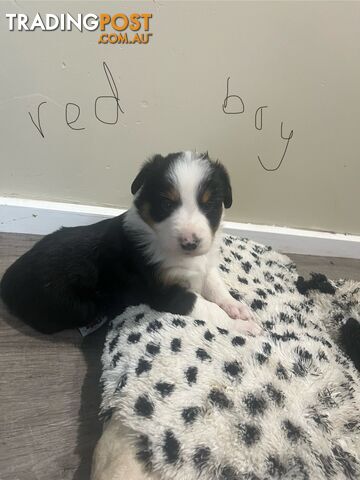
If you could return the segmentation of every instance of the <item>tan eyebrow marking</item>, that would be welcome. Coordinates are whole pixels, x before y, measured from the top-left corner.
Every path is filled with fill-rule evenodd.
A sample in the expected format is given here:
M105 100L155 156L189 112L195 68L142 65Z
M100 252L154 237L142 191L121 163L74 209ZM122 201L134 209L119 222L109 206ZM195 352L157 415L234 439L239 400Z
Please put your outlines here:
M177 189L173 188L171 188L163 194L164 197L172 201L177 202L180 200L180 195Z
M209 190L205 190L202 195L200 201L201 199L201 203L207 203L209 200L211 196L211 194Z
M139 213L141 217L144 221L146 223L152 228L153 228L155 222L154 221L151 216L150 211L150 206L148 202L145 202L141 207L139 210Z

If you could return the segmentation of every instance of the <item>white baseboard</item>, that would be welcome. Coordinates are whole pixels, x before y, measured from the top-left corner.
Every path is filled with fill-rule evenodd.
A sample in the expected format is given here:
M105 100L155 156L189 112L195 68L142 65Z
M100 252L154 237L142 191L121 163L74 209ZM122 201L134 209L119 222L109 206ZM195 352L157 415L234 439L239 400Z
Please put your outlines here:
M7 197L0 197L0 232L35 234L47 234L63 226L87 225L123 213L125 209L119 209L86 205L32 200ZM360 259L360 236L340 234L273 226L249 224L233 222L224 222L225 232L237 236L246 237L252 240L269 245L281 252L288 253Z

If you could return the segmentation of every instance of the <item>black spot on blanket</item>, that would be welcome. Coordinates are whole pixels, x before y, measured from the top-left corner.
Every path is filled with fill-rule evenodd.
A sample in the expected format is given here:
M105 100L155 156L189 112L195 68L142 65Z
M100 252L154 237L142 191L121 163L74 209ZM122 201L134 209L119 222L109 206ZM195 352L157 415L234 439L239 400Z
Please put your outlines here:
M111 363L111 367L114 368L117 366L119 360L122 356L123 355L119 352L117 352L113 357Z
M267 470L270 476L276 478L282 478L283 476L286 472L286 470L284 466L281 462L278 455L270 455L267 459Z
M251 307L254 311L264 309L262 308L268 304L260 299L254 299L251 305Z
M319 349L318 351L317 358L321 361L329 362L329 360L327 356L323 350Z
M253 416L262 415L265 411L267 407L267 403L265 399L261 396L250 393L243 400L247 408L249 414Z
M223 335L227 335L229 332L228 330L218 327L217 328L218 332Z
M261 437L261 431L259 427L254 424L243 423L238 425L238 427L241 438L245 444L248 447L253 445L259 441Z
M268 330L272 330L273 329L275 325L274 322L270 321L266 320L268 321L263 322L264 327Z
M272 349L271 345L267 342L264 342L263 345L263 352L268 355L270 354Z
M187 424L192 424L196 419L200 412L200 408L198 407L187 407L189 408L185 408L182 412L182 417L186 425Z
M113 339L109 342L109 353L111 354L117 345L120 335L121 334L116 334Z
M284 405L285 396L283 392L275 387L273 384L270 383L266 385L266 391L270 399L279 407Z
M354 479L357 478L358 468L359 463L355 457L351 454L343 449L339 444L332 449L333 454L336 460L341 467L344 473L346 478Z
M242 300L242 297L238 291L239 290L234 289L230 289L229 292L230 294L235 300L240 301Z
M141 358L138 363L138 365L135 371L137 376L140 376L142 373L147 372L151 370L152 366L150 362L142 358Z
M163 398L164 398L171 395L175 388L175 385L167 382L158 382L155 386L156 390L160 393Z
M245 278L238 276L238 281L243 284L248 285L248 280Z
M194 367L189 367L185 372L185 376L189 385L196 383L197 379L197 375L198 371L197 367L193 366Z
M267 298L267 293L262 289L258 288L256 291L257 294L261 297L265 299Z
M335 289L329 281L325 275L318 273L310 273L311 279L306 281L303 276L299 276L295 284L298 291L303 295L307 294L309 290L317 290L322 293L331 294L335 294Z
M271 283L274 282L275 278L269 271L265 271L267 272L264 272L264 276L265 280Z
M203 326L205 325L205 321L199 319L195 319L194 322L195 325L198 326Z
M175 318L174 320L173 318L172 324L177 327L185 328L186 324L185 320L184 320L180 318Z
M325 455L319 454L317 457L320 462L320 465L322 469L325 473L326 474L326 478L330 478L334 475L336 474L336 470L334 467L334 458L329 455Z
M152 415L154 411L154 405L146 394L144 395L139 396L135 403L135 411L137 415L147 418L151 418Z
M210 457L211 453L210 448L206 447L197 447L193 456L193 461L195 465L199 470L203 470L204 467L208 464Z
M159 344L155 344L151 342L146 345L146 350L149 354L153 355L157 355L160 351L160 346Z
M129 342L127 343L134 343L132 344L138 343L141 337L141 334L138 332L134 333L131 333L128 337L127 341Z
M245 338L244 338L240 336L235 336L232 340L232 345L237 346L242 346L244 345L246 341Z
M278 334L274 332L271 332L271 336L273 340L277 340L286 342L292 340L299 340L298 336L293 332L286 331L284 334Z
M310 478L303 459L300 457L296 456L291 458L288 462L288 471L290 471L294 479L299 480L310 480Z
M136 315L135 318L135 322L139 322L143 317L144 319L144 315L146 314L142 313L140 313Z
M163 446L163 450L165 457L166 462L171 464L175 463L179 460L180 450L180 444L174 434L170 429L165 432L165 436Z
M127 384L128 379L128 375L126 373L121 376L116 388L115 392L118 392L124 388Z
M284 312L280 312L279 318L280 322L282 322L286 324L290 324L294 322L294 319L288 315L288 314Z
M255 354L255 358L260 365L264 364L268 359L268 357L264 355L263 354L258 352L258 353Z
M209 330L207 330L204 335L204 337L207 341L211 342L215 337L214 333L213 335Z
M248 262L244 262L241 264L243 269L246 273L249 273L252 267L252 265L247 261Z
M171 342L171 350L176 353L180 352L181 348L181 339L179 338L173 338Z
M289 420L285 420L282 424L282 425L287 437L291 443L297 443L304 436L303 433L302 429L298 426L297 426Z
M243 370L238 361L234 361L232 362L225 362L224 367L224 371L230 375L232 377L236 377L240 374L243 373Z
M155 320L151 322L150 322L147 328L147 332L150 333L158 331L162 328L163 325L162 322L158 321L159 320Z
M229 267L228 269L225 265L221 264L220 263L219 267L223 272L228 273L230 272Z
M196 352L196 356L202 361L208 360L210 361L212 360L210 355L206 352L207 351L201 348L198 348Z
M220 475L219 480L239 480L240 477L238 475L234 468L230 466L223 466L220 471Z
M232 403L223 392L215 388L214 387L209 394L209 399L212 404L220 408L221 409L226 409L232 407Z
M136 456L138 460L142 463L147 471L151 471L153 468L152 462L153 452L151 448L151 443L147 435L140 435L136 442Z

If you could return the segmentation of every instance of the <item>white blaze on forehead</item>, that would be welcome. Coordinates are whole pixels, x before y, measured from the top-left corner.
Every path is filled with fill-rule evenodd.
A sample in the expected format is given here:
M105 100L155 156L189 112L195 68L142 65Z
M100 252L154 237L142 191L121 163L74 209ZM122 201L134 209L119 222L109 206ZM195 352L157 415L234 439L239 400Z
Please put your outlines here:
M169 172L169 178L176 187L180 195L182 204L188 208L193 208L197 206L197 202L196 200L200 184L204 182L210 171L210 166L208 162L200 156L190 151L187 151L174 163Z

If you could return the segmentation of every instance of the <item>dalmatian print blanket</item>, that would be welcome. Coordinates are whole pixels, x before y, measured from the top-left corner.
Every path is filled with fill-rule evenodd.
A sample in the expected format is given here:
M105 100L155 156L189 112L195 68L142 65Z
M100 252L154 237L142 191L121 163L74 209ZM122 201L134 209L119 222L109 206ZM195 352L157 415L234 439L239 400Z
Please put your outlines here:
M331 282L335 293L299 293L295 285L298 276L295 265L285 256L254 242L227 236L223 243L219 268L232 295L252 306L265 331L258 337L245 336L235 331L232 324L216 323L152 311L146 306L132 307L111 322L103 354L103 394L102 415L114 415L139 434L133 439L138 457L146 469L159 472L165 480L251 480L280 479L291 480L360 479L360 377L353 365L336 343L338 327L348 314L360 321L360 284L348 281Z

